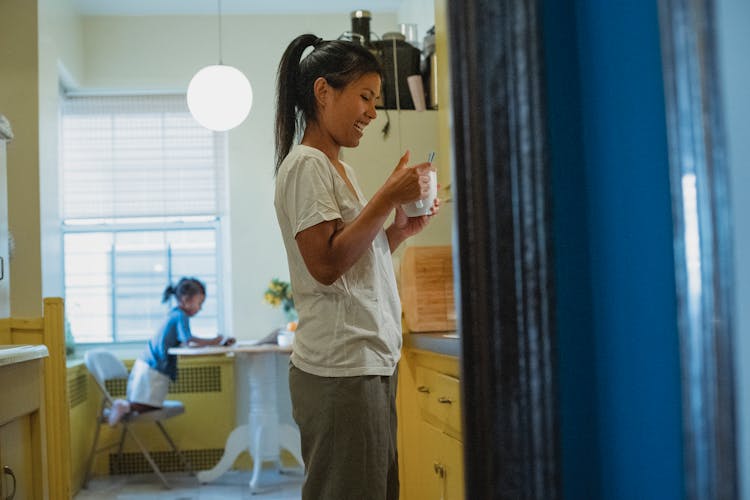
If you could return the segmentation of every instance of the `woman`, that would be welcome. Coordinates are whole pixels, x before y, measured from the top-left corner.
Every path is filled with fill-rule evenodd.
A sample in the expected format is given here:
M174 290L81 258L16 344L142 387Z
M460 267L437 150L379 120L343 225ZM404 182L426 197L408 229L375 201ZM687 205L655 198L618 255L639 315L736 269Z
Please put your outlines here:
M302 499L399 499L395 398L401 343L401 308L390 254L407 238L421 231L438 211L439 202L436 198L430 215L408 218L400 206L428 196L431 164L408 166L408 150L373 199L366 201L349 166L339 160L340 147L357 147L367 125L376 117L375 103L381 90L381 70L377 60L365 47L347 41L325 41L309 33L293 40L284 53L278 71L278 96L276 120L276 179L275 206L284 241L299 320L291 357L289 381L295 420L300 428L306 473ZM395 210L394 222L384 230L384 223ZM301 144L293 144L301 135Z

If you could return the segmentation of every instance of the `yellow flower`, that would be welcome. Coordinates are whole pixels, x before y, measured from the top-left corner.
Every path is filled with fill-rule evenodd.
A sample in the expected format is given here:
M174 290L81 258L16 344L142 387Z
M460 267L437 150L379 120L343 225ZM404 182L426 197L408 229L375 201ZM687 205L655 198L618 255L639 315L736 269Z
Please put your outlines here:
M264 293L264 302L265 302L273 307L277 307L283 305L285 311L295 308L290 283L275 278L270 281L266 290Z

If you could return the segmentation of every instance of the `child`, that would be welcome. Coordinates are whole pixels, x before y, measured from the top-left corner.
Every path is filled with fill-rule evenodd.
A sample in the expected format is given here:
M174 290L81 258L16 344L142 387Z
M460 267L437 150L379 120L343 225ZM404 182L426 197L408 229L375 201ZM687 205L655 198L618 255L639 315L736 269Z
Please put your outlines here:
M381 69L375 57L364 46L344 41L325 41L313 35L303 35L290 42L279 65L276 128L276 178L275 207L286 250L299 321L288 376L294 416L300 430L306 475L302 493L303 500L329 499L392 500L399 499L395 400L398 364L401 346L401 311L391 254L405 239L421 231L440 208L436 198L429 215L408 217L400 205L428 197L431 165L425 162L407 169L408 151L377 193L368 202L357 185L353 170L338 158L342 147L357 147L367 125L376 117L375 103L381 92ZM393 224L383 227L393 213Z
M118 399L114 401L108 419L110 425L115 425L129 412L144 412L161 408L167 394L170 381L176 380L177 372L177 356L167 353L170 348L185 345L191 346L230 345L235 342L235 338L219 336L209 339L194 337L190 331L189 318L199 312L205 299L205 285L195 278L182 278L176 286L168 285L164 292L162 302L167 302L173 294L178 304L170 311L164 324L154 337L149 340L147 348L135 362L129 376L127 387L127 400Z

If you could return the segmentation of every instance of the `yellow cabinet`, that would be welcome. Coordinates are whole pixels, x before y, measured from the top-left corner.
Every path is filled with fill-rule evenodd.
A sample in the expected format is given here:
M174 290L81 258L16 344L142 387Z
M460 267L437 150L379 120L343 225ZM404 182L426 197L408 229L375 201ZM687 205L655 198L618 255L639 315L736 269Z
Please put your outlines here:
M0 427L0 463L2 467L2 479L0 479L0 497L4 499L19 499L34 498L34 492L33 458L31 442L31 416L24 416L16 419Z
M429 499L440 499L451 500L464 498L463 449L462 442L451 437L429 423L422 421L419 425L419 433L421 442L419 463L421 467L417 473L417 482L419 486L420 498Z
M461 433L461 400L457 358L420 350L405 349L399 369L399 392L398 397L401 500L463 500L464 494L463 447Z
M446 433L459 439L461 435L461 421L459 379L417 364L416 369L417 392L423 419L430 422L439 427Z
M0 346L0 417L0 499L40 499L48 496L46 471L43 451L44 433L42 423L42 358L49 355L45 346Z

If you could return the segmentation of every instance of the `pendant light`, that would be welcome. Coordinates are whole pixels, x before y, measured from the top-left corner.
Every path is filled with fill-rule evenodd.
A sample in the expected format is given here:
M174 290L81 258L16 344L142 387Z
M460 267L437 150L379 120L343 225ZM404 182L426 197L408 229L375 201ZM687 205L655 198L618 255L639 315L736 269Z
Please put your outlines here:
M243 122L249 113L252 103L252 89L248 80L242 72L235 67L223 64L222 53L222 39L221 0L218 1L219 64L204 67L195 74L188 85L187 94L187 104L192 115L202 126L215 131L224 131L234 128Z

